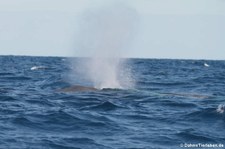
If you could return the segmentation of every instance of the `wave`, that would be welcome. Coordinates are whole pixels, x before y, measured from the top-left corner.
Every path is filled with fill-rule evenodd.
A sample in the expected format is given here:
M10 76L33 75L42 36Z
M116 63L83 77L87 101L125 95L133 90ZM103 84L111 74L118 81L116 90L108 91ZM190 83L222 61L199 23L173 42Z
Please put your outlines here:
M34 70L47 69L49 67L43 66L34 66L30 68L30 70Z
M12 102L10 101L16 101L17 99L10 96L6 96L0 95L0 101L2 102L6 101L4 102L10 102L8 101ZM0 92L1 94L1 89Z
M14 73L10 73L4 72L5 73L0 73L0 76L7 76L14 75Z
M91 106L89 106L81 109L85 109L88 110L86 109L91 110L100 110L107 111L114 110L118 108L123 108L121 107L116 105L108 101L101 103L97 105Z
M225 106L224 104L220 104L217 108L216 111L221 114L225 113L224 112Z
M217 108L206 108L204 109L199 109L195 111L193 111L189 113L185 116L185 118L191 121L196 121L194 120L201 121L210 121L214 120L215 122L222 119L225 120L225 118L223 114L219 113L218 113L217 109L218 110Z
M5 77L0 77L0 80L6 80L4 81L13 80L23 81L26 80L31 80L32 78L31 77L21 76L9 76Z
M178 133L176 133L176 137L177 136L185 140L185 142L197 143L201 142L202 143L218 143L215 139L209 136L207 136L204 134L202 134L194 132L195 131L191 129L188 129L184 130Z
M181 103L181 101L171 100L165 100L161 102L161 105L164 106L172 107L177 108L189 108L187 109L192 108L197 108L198 107L195 103L191 103L190 101L190 103L182 101Z

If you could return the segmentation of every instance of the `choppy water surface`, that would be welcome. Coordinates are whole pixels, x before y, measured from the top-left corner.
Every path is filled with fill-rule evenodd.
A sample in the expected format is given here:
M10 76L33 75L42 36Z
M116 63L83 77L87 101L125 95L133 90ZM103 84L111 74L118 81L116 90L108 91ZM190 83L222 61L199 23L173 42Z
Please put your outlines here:
M0 56L0 148L57 148L61 149L66 148L102 149L119 148L180 148L180 143L223 143L225 146L225 116L223 111L225 102L225 61L187 60L170 60L138 59L129 59L127 64L132 70L136 83L135 88L126 90L116 89L105 89L100 91L80 92L72 92L68 93L58 92L59 89L73 85L76 82L80 82L80 85L84 85L78 75L72 76L72 69L68 59L64 58L42 57L26 57Z

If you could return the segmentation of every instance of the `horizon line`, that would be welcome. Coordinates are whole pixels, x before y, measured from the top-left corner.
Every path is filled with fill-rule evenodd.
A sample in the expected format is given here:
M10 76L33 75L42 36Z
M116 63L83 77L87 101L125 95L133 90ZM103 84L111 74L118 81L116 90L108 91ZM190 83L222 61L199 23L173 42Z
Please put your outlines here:
M160 57L119 57L117 58L132 59L154 59L161 60L159 59L166 60L204 60L219 61L225 61L225 59L220 59L204 58L176 58ZM59 57L64 58L91 58L91 56L65 56L61 55L63 56L55 55L26 55L20 54L22 55L5 54L0 54L0 56L8 56L23 57L56 57L61 58Z

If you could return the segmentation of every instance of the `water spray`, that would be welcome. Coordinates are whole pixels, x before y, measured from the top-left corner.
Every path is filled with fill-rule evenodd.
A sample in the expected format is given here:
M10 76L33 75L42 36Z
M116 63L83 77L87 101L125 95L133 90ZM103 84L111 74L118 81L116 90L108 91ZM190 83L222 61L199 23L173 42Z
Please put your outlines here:
M81 15L79 23L79 34L77 40L78 49L80 53L85 53L89 58L84 62L78 65L82 70L86 70L81 73L87 80L91 82L93 86L100 89L105 88L132 88L134 83L129 70L126 66L126 61L123 57L130 51L127 50L134 36L134 32L136 25L137 18L137 14L135 10L129 7L120 4L113 4L113 5L86 11ZM80 71L77 68L76 71Z

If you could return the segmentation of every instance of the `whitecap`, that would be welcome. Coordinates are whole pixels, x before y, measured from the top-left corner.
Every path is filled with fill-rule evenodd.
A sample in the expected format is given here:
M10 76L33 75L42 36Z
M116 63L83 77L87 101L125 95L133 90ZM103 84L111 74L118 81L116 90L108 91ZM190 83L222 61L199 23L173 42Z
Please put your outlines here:
M225 105L224 104L220 104L217 109L216 111L219 113L223 114L224 113Z
M206 67L208 67L211 66L206 63L204 63L205 68Z
M46 69L48 67L42 66L34 66L29 69L33 70Z

